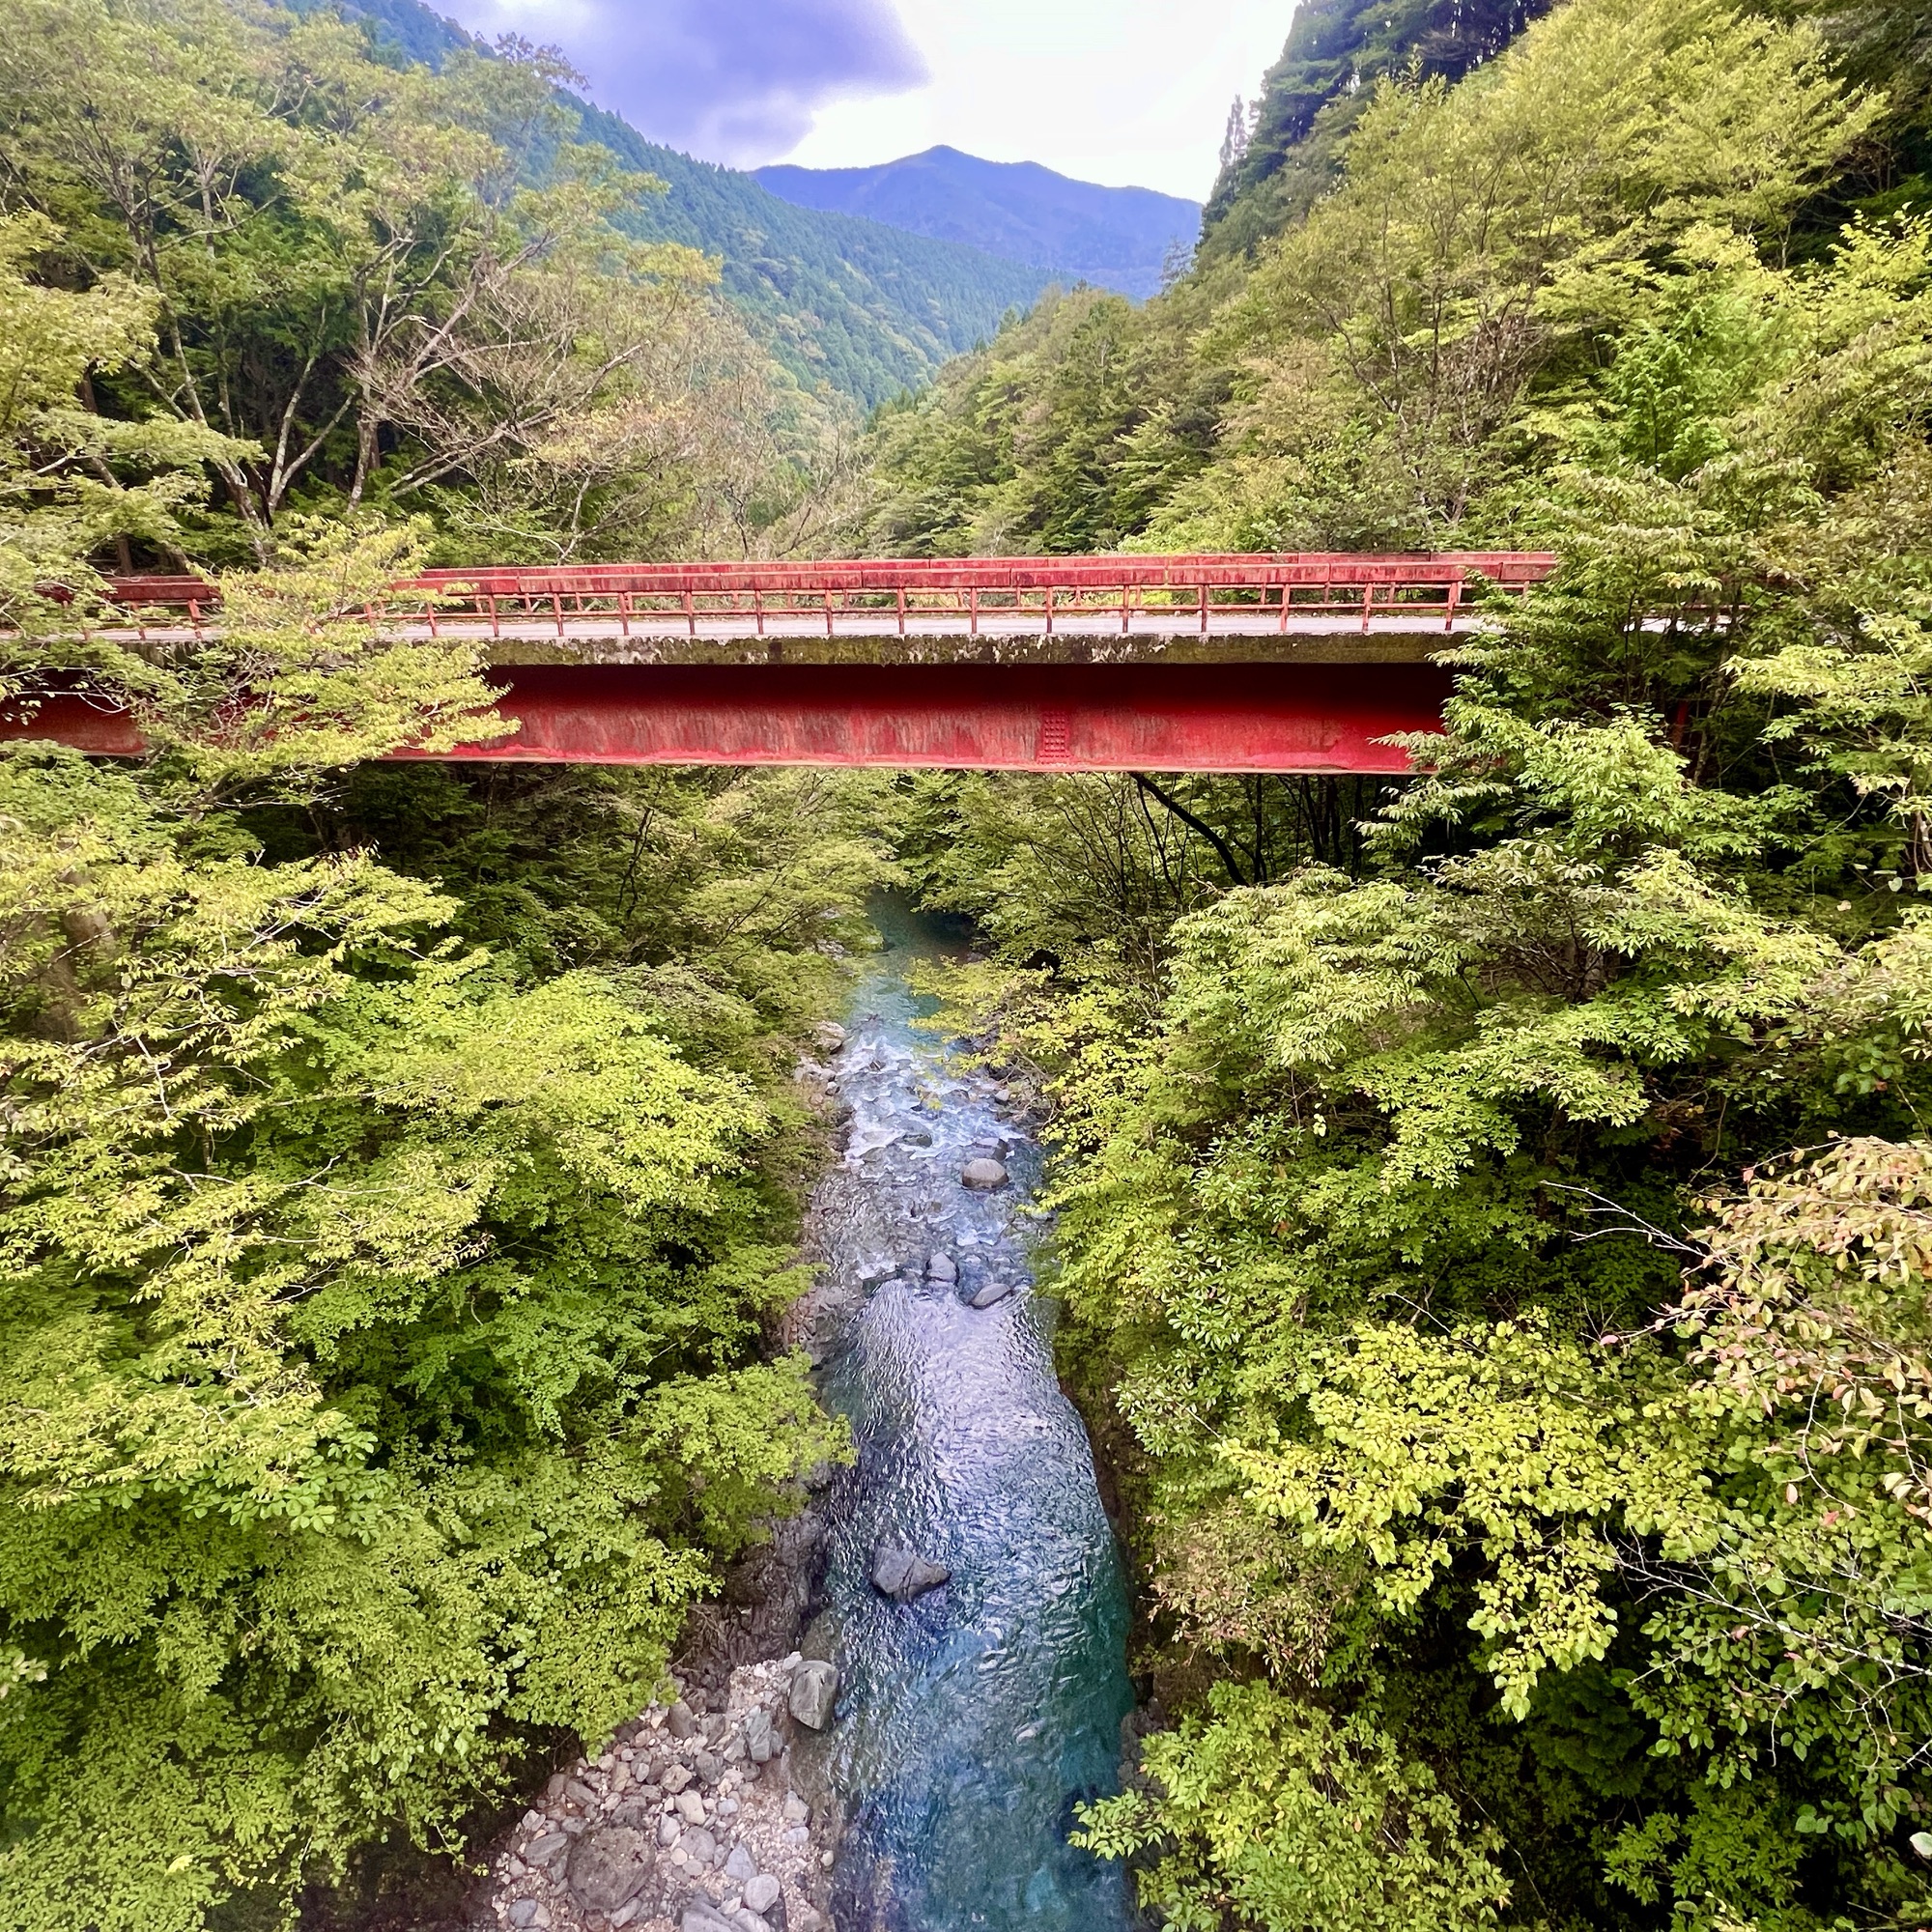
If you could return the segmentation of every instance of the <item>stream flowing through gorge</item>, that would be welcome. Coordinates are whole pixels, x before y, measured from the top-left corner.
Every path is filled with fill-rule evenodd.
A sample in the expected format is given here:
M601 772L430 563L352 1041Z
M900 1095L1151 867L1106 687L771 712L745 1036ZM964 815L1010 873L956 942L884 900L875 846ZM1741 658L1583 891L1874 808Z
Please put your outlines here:
M1076 1801L1117 1788L1122 1723L1133 1704L1124 1657L1129 1609L1122 1562L1100 1500L1088 1435L1053 1372L1049 1303L1033 1292L1025 1207L1039 1181L1039 1149L1003 1106L999 1085L916 1023L931 1008L907 985L908 963L956 952L937 927L892 900L874 910L888 947L856 993L833 1082L851 1114L845 1153L813 1199L817 1255L854 1311L835 1337L820 1378L825 1402L850 1422L858 1459L831 1492L825 1605L807 1645L841 1670L837 1720L812 1746L819 1780L839 1798L848 1823L835 1873L834 1913L841 1932L1124 1932L1130 1921L1123 1873L1066 1843ZM897 1548L950 1572L945 1583L900 1603L873 1582L880 1549ZM994 1188L969 1189L961 1175L973 1160L1000 1160L1010 1178Z

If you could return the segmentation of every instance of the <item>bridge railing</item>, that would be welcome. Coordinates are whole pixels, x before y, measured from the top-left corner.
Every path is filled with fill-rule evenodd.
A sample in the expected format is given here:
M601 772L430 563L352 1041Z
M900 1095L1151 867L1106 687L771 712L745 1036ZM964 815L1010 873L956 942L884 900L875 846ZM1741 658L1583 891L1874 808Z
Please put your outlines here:
M561 635L586 622L618 635L719 625L761 636L823 622L827 636L956 626L975 636L985 626L1044 630L1078 619L1078 627L1196 624L1204 634L1234 619L1244 629L1289 628L1300 620L1399 618L1452 628L1478 583L1520 593L1548 575L1557 560L1548 554L1481 552L1407 554L1318 554L621 564L434 570L393 584L368 614L374 622L419 625L431 633L487 625L493 638L538 623ZM115 579L113 597L138 632L186 623L198 635L220 601L215 587L194 577Z

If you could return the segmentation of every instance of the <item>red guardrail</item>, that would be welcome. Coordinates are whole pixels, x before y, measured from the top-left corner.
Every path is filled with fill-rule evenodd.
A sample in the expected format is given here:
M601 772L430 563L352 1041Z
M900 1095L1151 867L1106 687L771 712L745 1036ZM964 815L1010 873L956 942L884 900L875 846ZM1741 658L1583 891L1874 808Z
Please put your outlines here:
M695 638L700 621L731 620L763 635L769 621L823 616L829 636L842 617L904 633L909 620L958 619L976 636L983 619L1039 621L1050 634L1057 618L1118 614L1124 633L1135 620L1195 616L1206 633L1216 616L1277 617L1283 632L1295 617L1359 616L1365 630L1374 616L1440 617L1450 629L1473 581L1520 592L1550 574L1557 558L1542 553L1473 552L1422 554L1315 554L607 564L435 570L391 585L379 611L385 620L424 623L433 634L444 623L488 622L497 636L504 622L554 621L560 636L570 620L602 617L626 636L634 624L684 623ZM145 635L144 612L184 610L195 631L219 600L216 588L197 578L150 576L111 581L116 601Z

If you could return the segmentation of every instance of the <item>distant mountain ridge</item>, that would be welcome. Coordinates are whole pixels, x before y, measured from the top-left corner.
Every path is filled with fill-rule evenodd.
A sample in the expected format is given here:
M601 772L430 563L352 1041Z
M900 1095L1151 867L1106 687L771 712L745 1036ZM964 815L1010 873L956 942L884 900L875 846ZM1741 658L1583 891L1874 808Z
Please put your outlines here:
M663 179L669 191L639 199L620 223L640 239L679 242L721 259L723 289L768 343L775 357L810 388L823 383L867 409L925 384L944 362L992 337L1009 312L1029 308L1054 277L1051 270L856 215L811 209L771 193L748 173L709 164L647 140L621 118L565 96L582 120L582 138L604 145L627 167ZM437 67L457 47L485 45L419 0L281 0L298 13L330 10L361 23L376 46L398 58Z
M1142 187L1111 187L1068 178L1035 162L993 162L941 145L920 154L867 167L817 169L780 164L754 170L756 181L790 203L817 211L867 217L917 234L1043 269L1067 281L1086 281L1144 299L1157 291L1175 251L1190 252L1200 227L1200 204Z

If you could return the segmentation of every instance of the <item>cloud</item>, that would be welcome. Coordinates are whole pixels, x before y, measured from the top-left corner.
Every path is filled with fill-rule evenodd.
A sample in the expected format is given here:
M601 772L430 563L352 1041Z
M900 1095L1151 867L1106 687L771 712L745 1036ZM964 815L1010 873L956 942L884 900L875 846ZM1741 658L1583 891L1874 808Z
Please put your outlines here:
M648 137L713 160L750 166L782 156L810 129L817 108L835 99L900 92L923 84L930 75L889 0L453 0L452 10L464 25L484 36L512 32L560 46L587 78L592 99L621 114Z

